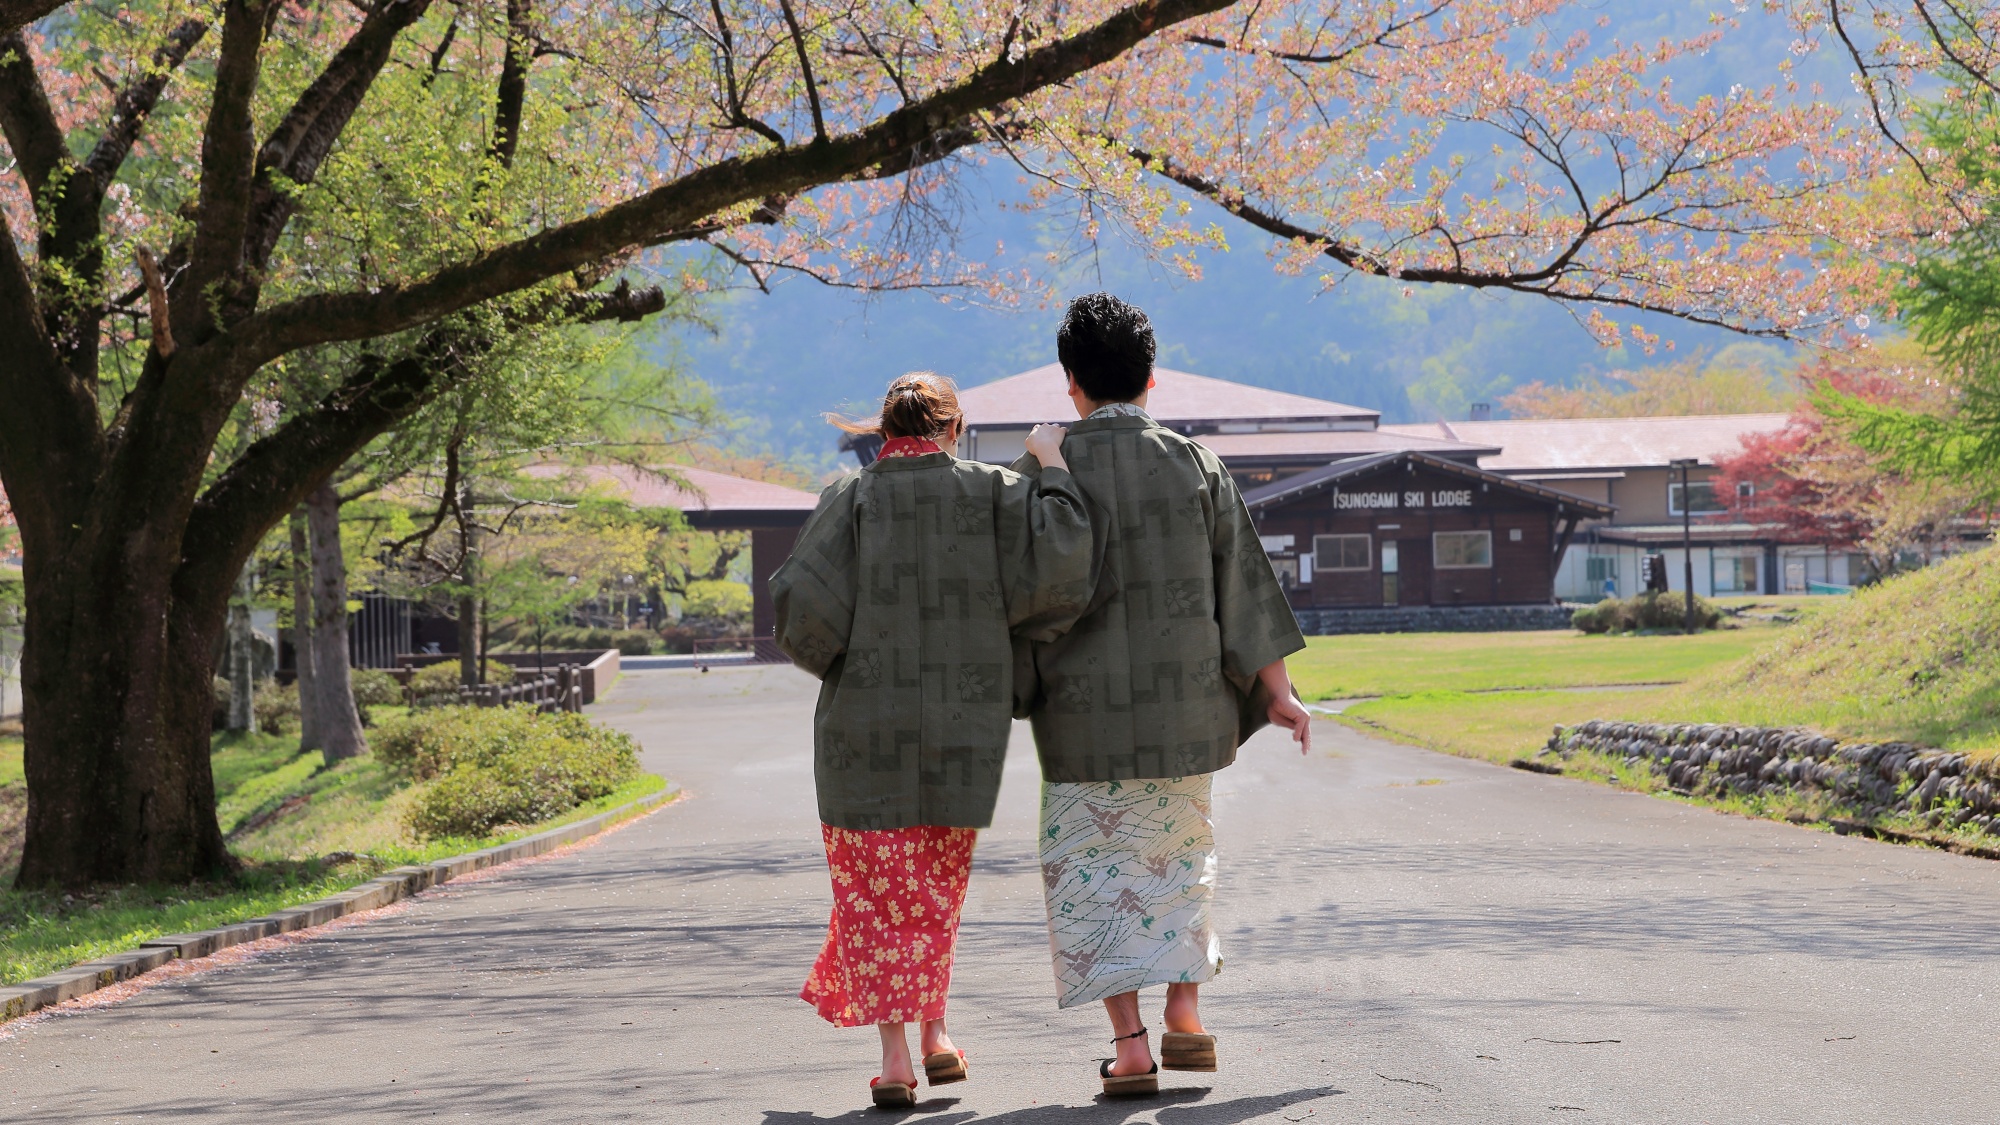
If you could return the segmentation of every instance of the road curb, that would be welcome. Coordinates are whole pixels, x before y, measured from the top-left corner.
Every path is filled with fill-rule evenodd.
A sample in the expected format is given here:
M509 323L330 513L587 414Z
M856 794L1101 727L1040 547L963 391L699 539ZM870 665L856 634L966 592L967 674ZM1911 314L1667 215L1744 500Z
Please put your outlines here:
M59 972L0 989L0 1024L119 983L174 961L204 958L225 948L325 924L343 916L381 908L457 878L493 866L538 856L594 835L660 805L678 793L678 787L670 783L657 792L591 817L503 844L425 864L402 867L328 898L219 928L153 939L132 950L70 967Z

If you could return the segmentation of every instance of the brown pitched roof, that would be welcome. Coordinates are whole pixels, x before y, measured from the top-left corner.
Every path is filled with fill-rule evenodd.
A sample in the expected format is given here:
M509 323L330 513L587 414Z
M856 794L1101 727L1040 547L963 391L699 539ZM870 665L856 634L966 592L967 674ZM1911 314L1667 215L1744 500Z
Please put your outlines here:
M1155 419L1169 426L1197 422L1374 422L1380 413L1344 404L1156 367L1153 372L1157 384L1148 397L1147 410ZM1065 377L1059 364L1052 364L959 391L968 426L1015 426L1076 421L1076 410L1066 393Z
M1497 447L1408 434L1391 433L1380 430L1339 430L1323 431L1204 434L1195 439L1229 463L1245 461L1276 461L1290 458L1319 459L1362 456L1405 450L1420 450L1441 456L1473 459L1501 452Z
M1477 468L1419 451L1401 451L1355 460L1340 462L1242 492L1242 500L1252 512L1281 505L1327 490L1348 479L1373 473L1392 465L1408 462L1448 475L1559 504L1586 516L1607 517L1617 511L1615 506Z
M687 488L660 475L621 465L594 465L579 467L544 465L525 470L531 475L550 478L574 473L593 483L605 485L635 507L672 508L682 511L695 527L720 530L736 526L797 526L818 504L817 494L784 486L686 466L669 466L666 470L685 481Z
M1716 457L1739 453L1743 436L1780 430L1790 415L1764 412L1760 414L1584 419L1511 420L1479 422L1445 422L1382 426L1382 432L1455 440L1501 448L1501 453L1481 459L1482 468L1505 473L1546 470L1619 469L1666 465L1674 459L1693 458L1710 465Z

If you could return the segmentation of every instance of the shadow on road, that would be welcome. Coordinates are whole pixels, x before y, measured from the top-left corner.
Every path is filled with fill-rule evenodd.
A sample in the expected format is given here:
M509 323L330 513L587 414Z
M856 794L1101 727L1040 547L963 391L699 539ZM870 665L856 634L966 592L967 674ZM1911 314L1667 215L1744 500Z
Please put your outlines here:
M821 1116L809 1111L765 1110L762 1125L828 1125L846 1123L907 1121L921 1125L1050 1125L1077 1122L1099 1125L1121 1125L1142 1114L1156 1114L1157 1125L1239 1125L1300 1103L1346 1093L1341 1089L1330 1087L1305 1088L1279 1094L1240 1098L1211 1103L1204 1101L1212 1090L1202 1087L1168 1089L1151 1098L1097 1098L1090 1106L1050 1105L1013 1110L989 1116L957 1109L959 1099L941 1099L901 1113L886 1113L870 1108L860 1108L835 1116Z

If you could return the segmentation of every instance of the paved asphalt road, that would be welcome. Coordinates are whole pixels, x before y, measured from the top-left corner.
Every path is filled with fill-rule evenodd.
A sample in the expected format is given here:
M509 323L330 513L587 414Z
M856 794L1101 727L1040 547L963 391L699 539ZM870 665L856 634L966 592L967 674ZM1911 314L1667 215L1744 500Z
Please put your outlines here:
M1108 1051L1100 1012L1054 1010L1032 844L1036 774L1025 738L1017 739L996 827L982 838L953 996L953 1027L974 1074L909 1119L934 1125L1106 1122L1211 1125L1277 1121L1994 1122L2000 955L2000 865L1810 832L1383 744L1323 722L1310 760L1262 734L1217 784L1226 972L1204 993L1224 1060L1219 1075L1165 1075L1170 1090L1153 1102L1099 1103L1091 1061ZM794 995L821 938L828 893L810 797L808 726L814 684L790 669L630 673L596 712L643 738L650 767L685 784L689 797L591 848L428 896L402 913L273 952L254 962L157 986L116 1007L59 1016L0 1038L0 1100L10 1121L402 1121L433 1116L512 1122L626 1120L784 1125L885 1119L864 1108L874 1035L825 1027Z

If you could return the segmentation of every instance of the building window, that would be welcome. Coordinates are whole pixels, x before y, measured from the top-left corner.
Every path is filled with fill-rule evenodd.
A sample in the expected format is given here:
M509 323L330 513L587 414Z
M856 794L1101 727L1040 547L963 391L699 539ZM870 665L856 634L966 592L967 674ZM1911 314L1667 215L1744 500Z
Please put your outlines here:
M1739 481L1736 485L1735 491L1738 499L1749 499L1755 496L1755 486L1753 482L1749 481Z
M1692 481L1686 487L1692 503L1691 511L1683 507L1682 485L1678 482L1669 483L1669 514L1677 516L1685 514L1700 515L1720 514L1726 510L1716 496L1713 483L1708 481Z
M1372 568L1372 537L1365 534L1352 535L1323 535L1314 537L1314 569L1326 571L1363 571Z
M1598 585L1608 580L1615 581L1618 577L1618 558L1614 556L1586 557L1586 581L1594 586Z
M1759 558L1755 556L1729 556L1717 555L1712 562L1712 589L1716 594L1739 593L1757 593Z
M1492 564L1492 544L1491 533L1486 531L1469 531L1465 532L1438 532L1433 535L1433 567L1440 569L1490 568Z
M1299 560L1295 557L1285 557L1271 559L1274 572L1283 588L1289 590L1299 585Z

